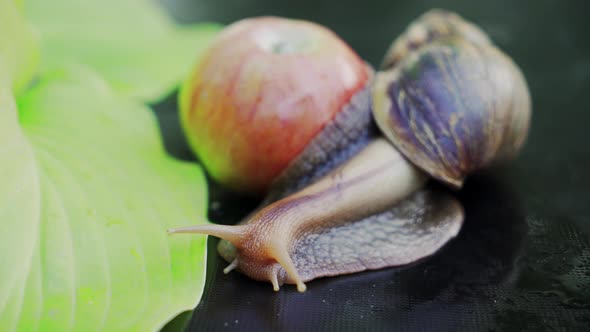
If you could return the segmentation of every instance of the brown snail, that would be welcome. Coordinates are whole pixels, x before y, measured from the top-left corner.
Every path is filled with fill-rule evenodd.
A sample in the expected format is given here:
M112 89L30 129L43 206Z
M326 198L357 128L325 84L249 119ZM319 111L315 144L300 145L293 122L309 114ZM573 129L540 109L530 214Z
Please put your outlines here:
M318 277L343 274L409 263L432 254L457 234L463 221L462 206L447 193L426 185L430 177L455 188L460 188L467 174L497 161L513 157L521 148L527 135L530 118L530 98L526 82L516 65L492 44L482 31L454 14L442 11L431 11L417 20L390 48L370 90L370 96L359 94L355 97L361 107L339 113L274 182L262 207L236 226L202 225L170 230L174 233L204 233L222 238L219 247L220 254L230 262L227 272L235 268L254 279L270 281L276 291L282 283L296 284L300 293L306 289L304 282ZM372 113L382 135L371 131L370 109L367 100L372 100ZM349 153L339 142L350 144L355 153Z

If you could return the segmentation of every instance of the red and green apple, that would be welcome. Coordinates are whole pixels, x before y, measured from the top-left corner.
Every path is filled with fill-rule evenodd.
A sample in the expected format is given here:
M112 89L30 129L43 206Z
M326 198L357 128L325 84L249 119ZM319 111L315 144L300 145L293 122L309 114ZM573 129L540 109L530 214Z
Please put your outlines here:
M211 176L220 183L236 191L263 194L270 184L323 128L349 101L353 95L364 87L368 79L367 65L349 46L332 31L322 26L311 22L273 17L261 17L239 21L225 28L202 55L182 88L180 98L181 120L184 131L192 148Z

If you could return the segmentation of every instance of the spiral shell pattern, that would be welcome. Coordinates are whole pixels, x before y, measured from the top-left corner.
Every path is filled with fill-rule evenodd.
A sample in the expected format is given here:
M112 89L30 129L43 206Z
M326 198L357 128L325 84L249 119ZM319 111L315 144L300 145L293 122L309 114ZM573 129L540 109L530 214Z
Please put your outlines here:
M410 27L406 33L395 41L384 62L389 64L385 70L378 73L373 90L373 110L376 121L384 135L413 163L436 179L457 188L461 187L467 173L487 166L496 161L511 158L521 149L528 133L531 110L530 94L524 77L514 62L491 43L485 34L474 25L464 21L456 15L440 11L426 14ZM416 29L424 31L418 35L428 36L415 41ZM431 31L442 27L443 31Z

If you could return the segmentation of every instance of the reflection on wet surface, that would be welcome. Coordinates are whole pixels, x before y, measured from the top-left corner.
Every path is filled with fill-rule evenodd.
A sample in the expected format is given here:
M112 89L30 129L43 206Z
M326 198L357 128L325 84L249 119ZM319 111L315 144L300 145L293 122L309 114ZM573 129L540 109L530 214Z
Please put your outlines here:
M525 249L534 250L536 246L527 234L541 230L527 221L516 196L498 179L487 174L472 177L457 195L465 207L466 221L458 237L433 256L409 266L316 280L309 283L306 294L299 294L291 287L285 287L276 294L267 283L253 281L237 273L223 275L222 270L225 264L215 253L215 240L210 240L208 283L202 301L194 313L190 326L196 330L236 329L273 330L305 330L313 328L360 329L369 325L377 330L392 327L414 329L462 329L469 328L517 326L519 322L543 321L550 312L555 327L560 326L560 314L577 312L568 309L577 304L580 310L580 324L584 324L584 302L559 303L568 293L550 279L536 275L532 269L539 264L530 264L547 258L549 253L539 252L540 257L522 257ZM558 269L568 275L569 267L562 264ZM232 198L217 192L218 198L224 198L231 202ZM255 203L242 207L244 215ZM219 203L222 207L226 204L220 199ZM241 216L233 215L236 221ZM539 300L545 307L537 305Z

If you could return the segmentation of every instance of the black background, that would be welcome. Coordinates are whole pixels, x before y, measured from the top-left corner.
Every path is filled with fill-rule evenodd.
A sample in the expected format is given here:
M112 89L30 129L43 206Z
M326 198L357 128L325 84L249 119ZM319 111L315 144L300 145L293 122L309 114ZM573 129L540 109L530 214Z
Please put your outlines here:
M236 273L224 275L221 270L226 264L216 254L216 239L209 239L207 282L201 302L192 315L184 314L166 328L174 330L186 322L188 330L211 331L403 330L529 330L533 331L588 330L590 325L590 137L590 6L583 1L534 0L522 1L372 1L182 0L163 0L164 4L181 23L212 21L226 24L250 16L275 15L316 21L334 30L371 64L378 65L388 45L412 20L433 7L454 11L483 28L500 48L510 55L525 73L533 98L533 117L529 140L521 156L515 162L474 175L457 195L465 207L467 216L461 234L433 257L410 266L311 281L305 294L298 294L294 287L285 286L276 294L269 284L252 281ZM229 193L211 184L209 220L219 223L235 223L255 205L257 201ZM174 95L156 107L167 149L182 160L193 158L180 132Z

